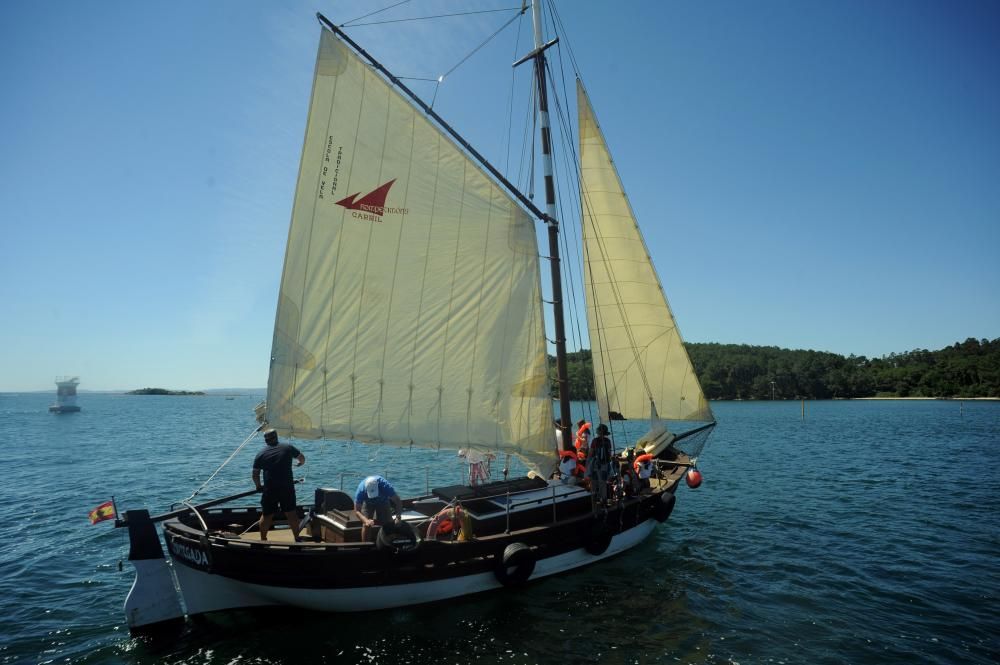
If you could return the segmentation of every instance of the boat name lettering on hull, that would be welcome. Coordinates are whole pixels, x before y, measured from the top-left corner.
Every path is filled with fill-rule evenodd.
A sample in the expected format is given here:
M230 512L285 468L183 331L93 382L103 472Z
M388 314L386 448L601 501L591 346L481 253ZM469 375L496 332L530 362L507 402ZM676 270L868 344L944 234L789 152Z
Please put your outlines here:
M202 551L172 540L170 542L170 549L172 554L196 566L208 568L209 564L208 558L206 553Z

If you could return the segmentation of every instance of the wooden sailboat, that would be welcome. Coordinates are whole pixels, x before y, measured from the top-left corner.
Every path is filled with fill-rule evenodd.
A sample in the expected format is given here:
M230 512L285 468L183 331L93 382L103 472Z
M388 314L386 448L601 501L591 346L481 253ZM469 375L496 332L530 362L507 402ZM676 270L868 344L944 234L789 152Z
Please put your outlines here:
M491 483L440 487L403 500L405 529L364 543L349 494L317 488L314 503L298 507L307 522L303 542L293 542L290 532L262 543L255 528L260 516L258 506L232 507L249 492L151 517L147 510L128 511L117 525L128 528L136 580L124 606L130 628L138 630L186 615L279 603L325 611L361 611L436 601L519 584L600 561L635 546L672 513L677 487L695 461L681 442L703 442L714 423L583 87L579 84L580 184L584 234L585 287L601 422L614 411L630 419L650 419L651 431L637 443L655 459L656 472L642 492L630 492L614 475L602 501L590 488L552 476L559 458L553 432L535 219L548 225L553 301L562 303L557 219L552 178L544 57L537 2L535 48L524 60L535 62L547 197L543 213L415 95L324 17L274 330L267 397L258 418L283 436L516 455L533 471L526 476ZM564 325L560 304L554 313L561 422L570 423ZM680 435L666 429L667 420L705 423ZM447 537L436 529L443 515L457 526ZM167 550L161 547L156 524L161 525ZM572 439L567 427L561 436L568 449Z

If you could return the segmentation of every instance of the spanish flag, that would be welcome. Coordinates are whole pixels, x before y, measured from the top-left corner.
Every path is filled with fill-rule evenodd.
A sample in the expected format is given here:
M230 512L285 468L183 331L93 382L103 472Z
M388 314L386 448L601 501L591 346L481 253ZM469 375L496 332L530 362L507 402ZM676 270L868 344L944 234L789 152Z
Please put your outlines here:
M99 522L116 518L115 508L111 500L101 504L88 513L91 524L95 524Z

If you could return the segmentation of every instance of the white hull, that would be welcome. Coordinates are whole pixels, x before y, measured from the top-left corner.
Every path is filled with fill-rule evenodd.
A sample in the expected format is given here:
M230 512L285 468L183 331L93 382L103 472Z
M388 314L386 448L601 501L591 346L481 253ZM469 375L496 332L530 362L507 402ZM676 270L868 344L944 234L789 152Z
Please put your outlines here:
M160 558L131 561L137 574L126 600L124 607L126 618L130 627L148 625L177 619L183 616L171 570L167 560Z
M272 605L286 605L327 612L351 612L377 610L432 602L500 588L503 586L492 573L483 573L450 579L390 586L334 589L307 589L267 586L240 582L175 563L174 568L186 608L186 612L189 616L212 611ZM618 554L639 544L651 533L657 522L651 519L612 538L610 546L603 554L594 556L582 548L549 558L538 560L529 579L533 580L587 565Z

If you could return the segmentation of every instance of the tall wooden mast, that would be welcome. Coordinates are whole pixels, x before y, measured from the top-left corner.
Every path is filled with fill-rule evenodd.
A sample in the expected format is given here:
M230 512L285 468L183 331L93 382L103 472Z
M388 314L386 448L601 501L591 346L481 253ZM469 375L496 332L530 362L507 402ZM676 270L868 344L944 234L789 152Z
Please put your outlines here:
M563 449L573 450L571 426L568 373L566 355L566 342L559 247L559 223L557 217L553 173L552 146L547 95L545 50L556 43L557 39L543 44L542 29L541 0L532 0L532 12L535 50L516 64L523 62L530 58L534 61L542 152L541 157L544 179L552 290L557 372L557 380L559 391L560 415Z

